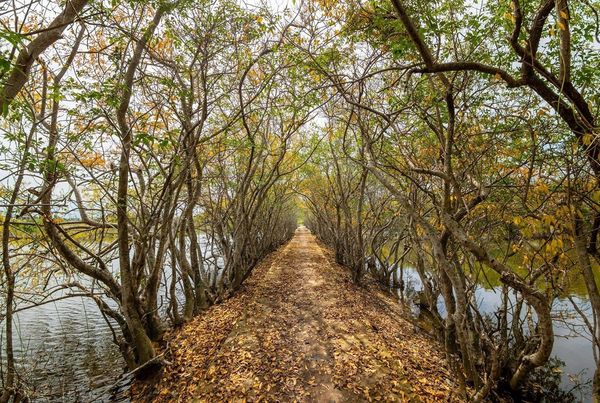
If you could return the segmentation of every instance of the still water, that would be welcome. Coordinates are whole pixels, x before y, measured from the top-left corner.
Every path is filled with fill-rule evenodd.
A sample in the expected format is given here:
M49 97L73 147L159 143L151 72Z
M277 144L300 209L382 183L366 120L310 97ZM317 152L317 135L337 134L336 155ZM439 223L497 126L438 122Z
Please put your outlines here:
M552 355L566 364L562 367L561 382L561 388L567 391L571 390L578 383L583 384L591 382L596 364L594 360L589 333L583 319L574 309L568 298L559 298L554 301L552 312L554 321L554 328L555 338ZM501 304L501 287L484 287L479 285L475 292L477 303L482 313L494 313ZM422 284L416 270L411 268L404 268L404 280L408 290L415 292L422 290ZM572 299L583 313L591 320L591 308L588 298L573 292ZM581 401L591 401L590 386L585 386L574 392L576 398ZM441 296L438 302L438 311L443 314L445 310Z
M15 354L18 358L18 367L21 380L28 388L34 401L46 402L53 401L76 402L107 401L117 393L112 387L123 372L124 362L117 347L112 341L113 336L107 324L93 301L89 298L76 297L57 301L17 313L14 327L15 347Z
M22 383L26 386L32 400L36 402L129 402L127 391L132 377L122 377L126 370L126 365L117 346L113 341L113 333L94 301L85 297L74 297L59 300L24 310L16 314L13 333L18 373ZM222 258L214 254L205 236L200 235L200 245L205 254L205 261L214 268L222 267L224 263ZM163 302L168 289L164 286L170 282L170 270L165 270L159 289L159 308L162 314L167 304ZM4 354L4 325L2 321L0 330L1 344L0 355ZM114 259L111 264L112 273L118 273L118 260ZM177 298L182 298L183 292L178 284L176 291ZM54 278L51 285L56 286L63 282ZM55 292L53 298L60 298L65 293ZM114 301L104 299L109 306L115 307ZM221 269L214 269L213 273L218 277ZM80 283L87 284L87 280L81 277ZM113 323L114 331L119 332L118 326ZM5 364L4 357L0 357L0 363Z
M126 401L127 380L119 380L124 371L125 366L117 347L112 341L113 335L94 302L88 298L74 297L32 308L18 313L15 322L15 346L20 376L31 392L34 401L44 402L57 401L71 402ZM575 314L568 299L556 299L553 312L556 317L563 317L565 321L555 321L555 340L553 354L565 363L562 374L562 388L568 390L574 386L573 376L584 382L592 378L595 365L590 342L580 316ZM498 288L481 286L476 291L477 301L483 312L492 312L500 305L501 294ZM418 291L421 286L417 272L405 267L404 278L408 288ZM573 296L574 301L581 307L589 312L589 304L584 296ZM589 400L589 388L582 390L578 396L584 401ZM440 300L440 311L444 303Z

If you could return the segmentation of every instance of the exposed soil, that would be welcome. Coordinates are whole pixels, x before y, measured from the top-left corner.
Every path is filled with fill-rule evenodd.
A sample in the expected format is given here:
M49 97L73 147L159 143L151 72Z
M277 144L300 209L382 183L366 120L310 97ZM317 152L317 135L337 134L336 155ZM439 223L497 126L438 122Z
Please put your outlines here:
M405 319L399 306L393 298L373 287L359 287L352 284L348 271L335 263L331 253L320 245L306 228L301 227L288 244L272 254L256 268L241 290L232 298L212 308L170 336L168 361L172 362L163 372L159 381L136 387L137 400L218 402L223 401L343 402L354 401L453 401L458 399L452 392L452 384L439 347Z

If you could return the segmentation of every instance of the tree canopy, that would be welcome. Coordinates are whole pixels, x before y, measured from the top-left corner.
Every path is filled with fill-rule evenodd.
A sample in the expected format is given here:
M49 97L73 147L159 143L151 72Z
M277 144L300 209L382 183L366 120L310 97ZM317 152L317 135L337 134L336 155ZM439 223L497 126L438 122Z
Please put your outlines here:
M162 364L156 347L168 327L180 325L236 292L259 261L290 239L300 221L335 252L336 260L350 270L357 285L374 278L385 287L399 287L405 296L404 267L414 267L422 285L418 301L444 351L462 398L475 401L510 395L536 399L531 383L537 370L549 364L555 338L555 300L567 297L581 318L596 364L600 359L600 292L598 285L600 214L600 26L598 1L541 0L463 1L365 0L292 2L282 11L268 4L244 4L228 0L67 1L33 2L18 0L0 10L1 205L4 313L7 363L2 402L22 393L13 352L13 312L46 303L65 290L91 298L105 317L130 371ZM499 287L501 303L491 312L483 312L475 294L481 286ZM571 289L579 277L591 311L573 299ZM600 368L597 363L593 376L592 397L600 400Z

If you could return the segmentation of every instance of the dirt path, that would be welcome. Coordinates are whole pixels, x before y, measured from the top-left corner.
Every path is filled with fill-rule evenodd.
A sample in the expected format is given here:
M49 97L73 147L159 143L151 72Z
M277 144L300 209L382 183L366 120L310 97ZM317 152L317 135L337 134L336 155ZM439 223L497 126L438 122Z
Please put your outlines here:
M432 341L415 331L412 324L404 320L397 304L383 293L353 286L346 270L334 263L329 251L321 247L309 231L301 226L291 241L260 264L238 294L224 303L216 306L172 336L170 343L172 364L166 368L158 384L153 383L155 401L268 401L340 402L381 400L388 401L451 400L451 383L443 361Z

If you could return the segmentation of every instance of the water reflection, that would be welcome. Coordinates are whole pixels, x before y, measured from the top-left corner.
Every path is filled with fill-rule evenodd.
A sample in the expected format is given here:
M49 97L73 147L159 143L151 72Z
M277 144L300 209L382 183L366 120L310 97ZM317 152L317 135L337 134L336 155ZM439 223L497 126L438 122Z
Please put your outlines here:
M552 311L554 319L554 326L555 340L552 355L565 363L561 377L561 387L565 390L571 390L577 383L582 384L590 382L594 372L595 364L589 332L582 317L574 310L571 301L567 298L559 298L554 301ZM502 295L500 287L492 287L486 288L480 285L475 289L475 297L481 313L493 313L500 307ZM422 284L416 270L411 268L404 268L404 280L407 287L408 293L415 293L422 290ZM592 321L591 306L587 298L580 296L571 296L573 301L588 318ZM590 387L584 387L581 391L581 400L591 400ZM445 314L444 302L440 296L437 305L440 314ZM509 294L509 300L514 303L514 296Z
M33 400L42 402L51 401L103 401L108 400L111 387L123 372L124 363L117 347L112 341L112 334L94 302L88 298L75 297L58 301L19 312L16 316L14 327L15 341L15 353L21 381L27 386Z
M16 316L14 329L15 339L15 348L20 376L31 392L34 401L103 401L114 400L112 387L122 374L125 366L117 346L112 342L112 333L94 302L87 298L75 297L58 301L19 312ZM553 354L566 364L561 377L563 389L569 390L575 385L571 377L576 376L581 383L591 380L595 365L590 340L582 319L573 309L570 301L565 298L554 301L553 312L555 318L554 329L556 337ZM500 288L479 286L476 290L477 303L482 313L491 313L499 307L501 302ZM404 279L408 293L421 291L422 286L416 270L404 268ZM587 298L574 295L573 301L590 317L591 308ZM442 299L438 300L438 309L443 315L444 307ZM589 388L584 390L583 399L589 399ZM4 341L4 335L2 326L1 335ZM165 277L161 291L167 281Z
M113 343L113 334L94 301L85 297L73 297L34 307L15 314L13 333L18 373L22 382L30 393L32 399L39 402L62 401L69 402L128 401L126 390L131 379L122 379L125 367L125 363L116 344ZM214 245L204 234L199 234L199 243L208 275L213 281L218 279L225 262ZM162 316L166 317L168 289L166 285L170 284L171 270L166 264L159 290L159 311ZM71 279L53 277L48 285L49 288L57 287ZM179 281L176 286L176 297L181 307L183 303L183 290ZM113 259L108 266L116 276L119 271L118 259ZM88 278L82 277L76 279L79 283L92 288L92 284ZM0 330L2 341L0 354L5 354L4 325ZM67 291L53 293L52 298L61 298ZM114 300L104 299L110 307L116 307ZM119 332L118 326L114 323L115 332ZM0 362L4 363L4 356Z

